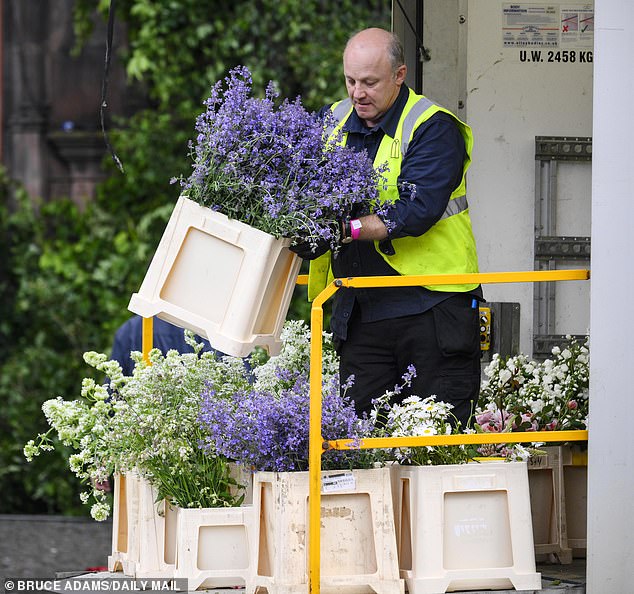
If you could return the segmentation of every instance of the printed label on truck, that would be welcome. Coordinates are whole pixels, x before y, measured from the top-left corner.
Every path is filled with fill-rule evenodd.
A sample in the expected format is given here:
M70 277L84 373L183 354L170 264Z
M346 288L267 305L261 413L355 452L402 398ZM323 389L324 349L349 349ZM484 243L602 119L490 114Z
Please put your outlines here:
M592 49L594 42L594 9L592 4L568 4L504 3L502 7L502 43L504 48L541 48ZM557 60L557 52L553 52L552 61L564 61L563 53L559 54L559 60ZM529 59L520 61L531 62L547 62L547 59ZM568 60L569 63L582 62L581 56L575 55L577 59ZM587 52L577 52L587 58ZM530 50L522 55L531 56Z

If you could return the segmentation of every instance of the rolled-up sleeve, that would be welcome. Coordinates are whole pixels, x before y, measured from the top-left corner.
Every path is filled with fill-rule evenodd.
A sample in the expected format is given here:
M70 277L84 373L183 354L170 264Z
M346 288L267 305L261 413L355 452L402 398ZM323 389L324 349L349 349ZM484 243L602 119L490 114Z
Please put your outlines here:
M395 238L406 236L420 236L430 229L441 217L447 206L451 194L461 181L466 154L464 140L453 118L442 112L438 112L416 129L403 160L399 180L399 197L383 217L390 231L389 236ZM417 189L412 197L411 184Z

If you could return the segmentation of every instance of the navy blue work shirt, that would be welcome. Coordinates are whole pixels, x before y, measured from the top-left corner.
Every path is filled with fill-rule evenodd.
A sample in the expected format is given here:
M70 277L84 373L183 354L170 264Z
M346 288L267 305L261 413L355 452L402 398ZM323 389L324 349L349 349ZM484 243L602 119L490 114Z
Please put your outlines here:
M444 112L437 112L416 129L403 160L399 180L416 184L416 194L412 200L408 190L401 191L401 199L396 201L386 217L391 224L390 239L408 236L420 236L432 227L441 217L447 206L452 192L461 182L466 151L464 140L454 119ZM340 289L335 295L331 320L331 328L335 338L346 340L348 323L355 309L362 322L371 322L422 313L458 293L434 291L421 287L401 287L397 288ZM373 162L384 134L394 137L399 120L408 98L409 89L403 84L396 101L385 114L377 126L369 129L353 110L342 130L347 134L347 145L357 150L365 150ZM355 241L342 246L332 265L334 277L399 275L376 250L373 242ZM469 293L482 300L482 291L480 286Z

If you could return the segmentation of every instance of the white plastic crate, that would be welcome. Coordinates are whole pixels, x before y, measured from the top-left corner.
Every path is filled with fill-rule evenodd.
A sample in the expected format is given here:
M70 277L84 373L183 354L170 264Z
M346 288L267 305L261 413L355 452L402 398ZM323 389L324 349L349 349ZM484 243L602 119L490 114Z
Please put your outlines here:
M400 570L410 594L436 594L452 591L494 589L541 590L541 575L536 573L527 470L526 463L489 462L455 465L418 467L396 465L392 467Z
M588 477L587 450L583 449L577 445L567 445L562 447L565 511L566 516L568 545L573 550L573 557L585 557L587 548L587 487Z
M255 570L254 555L255 554L253 505L238 507L226 508L178 509L178 518L175 578L187 578L189 591L193 591L202 588L219 588L244 587L246 592L254 592L253 582Z
M546 454L534 456L528 461L528 471L533 533L535 546L535 552L537 556L553 556L562 564L570 564L572 560L572 550L568 544L566 511L565 507L562 450L562 446L547 446L542 449Z
M229 464L231 477L240 485L244 486L244 490L240 490L232 487L232 492L237 494L239 493L244 495L243 505L252 504L253 502L253 471L244 467L244 465L231 462Z
M114 478L113 503L112 553L108 558L108 570L112 572L124 570L128 560L138 556L138 530L139 478L133 474L127 475L116 474Z
M337 474L333 489L321 494L321 591L325 593L348 593L403 594L405 585L399 575L389 471L383 468L345 472L322 472L322 480ZM267 594L306 594L308 586L308 527L309 472L266 473L257 471L254 475L254 506L258 535L255 558L256 562L255 587L266 588Z
M118 474L115 478L113 524L113 553L108 559L108 571L122 570L126 576L139 578L144 577L171 578L174 572L176 533L176 510L163 501L156 502L156 491L145 479L131 473L124 476Z
M108 557L107 562L109 572L122 571L122 562L127 553L128 545L128 520L127 515L126 484L121 485L122 478L124 482L126 478L119 475L114 475L113 498L113 517L111 541L111 553Z
M145 317L157 316L180 327L187 328L208 339L213 347L224 353L241 357L246 356L258 345L266 348L271 355L278 354L281 348L280 337L302 260L288 249L291 240L279 239L182 197L173 212L138 293L133 294L128 307L133 312Z

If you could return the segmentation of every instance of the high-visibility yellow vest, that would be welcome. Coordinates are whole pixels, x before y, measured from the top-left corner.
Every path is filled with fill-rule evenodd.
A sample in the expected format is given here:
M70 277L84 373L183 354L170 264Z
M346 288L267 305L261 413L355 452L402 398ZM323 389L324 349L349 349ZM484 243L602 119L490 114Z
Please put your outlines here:
M384 179L379 190L379 200L392 202L399 198L397 183L404 155L416 129L434 114L440 111L449 114L455 121L464 139L467 156L464 162L461 183L452 193L447 207L440 220L421 236L393 239L394 255L386 255L378 249L379 242L375 242L376 251L401 275L448 274L478 273L478 266L475 240L473 235L466 194L466 172L470 164L473 139L470 127L450 112L423 96L415 93L410 89L408 99L400 118L393 138L386 134L381 141L374 162L375 168L388 161L389 171L383 175ZM311 262L309 274L308 299L313 300L333 278L330 268L331 253L329 252ZM352 112L353 107L350 98L334 104L331 108L337 125L326 131L331 138L339 132ZM436 291L465 292L474 289L478 284L434 285L425 288ZM347 140L347 133L341 138L344 145Z

